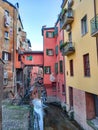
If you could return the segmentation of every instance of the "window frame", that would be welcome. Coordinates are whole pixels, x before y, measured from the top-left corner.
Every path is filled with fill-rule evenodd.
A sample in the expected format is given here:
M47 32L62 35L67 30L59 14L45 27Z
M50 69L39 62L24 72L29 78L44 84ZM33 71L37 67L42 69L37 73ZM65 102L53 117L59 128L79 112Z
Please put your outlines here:
M44 74L51 74L51 66L44 66Z
M2 53L2 59L5 61L11 61L11 53L4 51Z
M46 49L46 55L51 56L55 55L54 54L54 53L53 49ZM50 52L51 52L51 53L50 54Z
M84 70L84 76L86 77L90 77L91 76L90 71L90 66L89 53L88 53L84 55L83 54L83 58Z
M73 60L72 58L69 62L70 72L70 76L74 76L74 69Z
M59 63L59 72L62 73L63 73L63 60L60 60Z
M87 24L88 26L87 21L87 15L85 15L81 20L81 34L82 36L86 35L87 31L88 33L88 29Z
M46 38L54 38L54 36L55 36L53 31L46 31Z

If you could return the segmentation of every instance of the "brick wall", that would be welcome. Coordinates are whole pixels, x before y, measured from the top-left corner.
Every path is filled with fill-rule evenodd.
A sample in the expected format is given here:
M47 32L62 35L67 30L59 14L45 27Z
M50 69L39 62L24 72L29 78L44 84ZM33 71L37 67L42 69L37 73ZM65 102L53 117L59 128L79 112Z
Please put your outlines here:
M86 103L85 92L77 89L73 89L73 97L74 111L74 119L86 130L93 130L90 126L89 127L86 121Z

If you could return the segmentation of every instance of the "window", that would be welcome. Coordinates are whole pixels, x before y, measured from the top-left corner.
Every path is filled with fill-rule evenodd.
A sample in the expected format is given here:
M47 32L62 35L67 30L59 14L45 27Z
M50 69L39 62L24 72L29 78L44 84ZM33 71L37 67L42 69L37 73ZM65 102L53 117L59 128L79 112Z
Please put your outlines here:
M9 42L9 39L5 39L7 38L4 39L6 45L7 44L8 46Z
M65 86L66 85L62 84L62 94L65 94Z
M82 35L85 35L87 32L87 15L85 15L81 20L81 31Z
M9 39L9 34L6 30L5 35L5 39Z
M54 36L54 32L46 32L46 37L49 38L53 38Z
M53 56L53 49L46 49L46 54L49 56Z
M27 56L26 59L32 61L32 56Z
M60 73L63 73L63 61L61 61L63 60L59 61L60 66L59 64L60 69L59 67L60 70Z
M55 52L57 56L58 54L58 44L55 48Z
M46 74L50 74L51 72L51 67L49 66L45 66L44 69L44 73Z
M70 60L70 76L73 76L74 75L73 68L73 60Z
M9 27L10 23L10 20L9 13L6 9L5 11L4 22L4 26L7 27Z
M85 54L87 55L83 55L84 68L84 76L85 76L89 77L90 75L90 67L89 58L89 54Z
M5 15L8 16L9 16L9 11L5 10Z
M71 31L68 35L69 41L72 42L72 33Z
M11 59L11 53L10 53L3 51L2 54L2 59L6 61L10 61Z
M3 85L6 85L4 86L8 85L8 79L6 78L4 78L3 83Z
M55 63L55 73L58 74L58 63Z
M18 61L21 61L21 55L18 56Z

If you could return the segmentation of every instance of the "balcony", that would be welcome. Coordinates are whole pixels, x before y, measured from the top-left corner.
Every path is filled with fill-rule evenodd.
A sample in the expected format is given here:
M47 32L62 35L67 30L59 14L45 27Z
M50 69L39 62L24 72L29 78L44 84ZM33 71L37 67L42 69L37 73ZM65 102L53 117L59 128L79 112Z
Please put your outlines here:
M61 23L61 28L64 29L65 29L67 24L71 24L73 21L74 20L73 11L71 8L68 8L67 12L66 10L63 16L62 17L60 23L61 21L60 25Z
M73 43L71 42L65 42L67 43L63 43L60 48L61 48L62 54L63 55L67 56L74 53L75 52L75 48Z
M94 37L98 37L98 15L97 15L93 18L92 18L90 22L91 26L91 36Z

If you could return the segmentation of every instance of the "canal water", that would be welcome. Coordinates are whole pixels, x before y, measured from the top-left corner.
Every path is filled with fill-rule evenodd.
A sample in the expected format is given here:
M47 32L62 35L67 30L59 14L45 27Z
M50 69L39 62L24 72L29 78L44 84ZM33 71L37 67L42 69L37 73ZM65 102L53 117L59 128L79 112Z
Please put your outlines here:
M48 105L48 107L45 111L47 112L45 112L44 125L44 130L84 130L74 121L69 120L69 119L66 114L62 111L62 109L56 106L52 105Z

